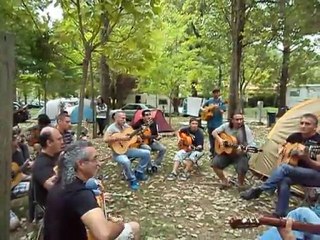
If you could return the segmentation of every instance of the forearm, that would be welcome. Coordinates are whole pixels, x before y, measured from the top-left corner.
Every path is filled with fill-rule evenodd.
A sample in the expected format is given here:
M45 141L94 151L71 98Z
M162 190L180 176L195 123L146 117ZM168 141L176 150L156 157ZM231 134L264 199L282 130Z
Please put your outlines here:
M315 170L320 171L320 162L312 160L309 158L306 162L307 165L311 168Z
M111 240L115 239L120 235L124 228L124 223L122 222L115 222L117 223L109 221L108 220L107 227L109 229L110 229L108 240L110 239Z

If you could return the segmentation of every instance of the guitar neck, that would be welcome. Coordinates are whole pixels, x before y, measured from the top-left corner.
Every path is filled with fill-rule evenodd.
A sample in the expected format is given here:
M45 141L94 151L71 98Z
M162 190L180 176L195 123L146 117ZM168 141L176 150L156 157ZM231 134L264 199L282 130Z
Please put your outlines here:
M314 234L320 234L320 224L311 224L293 221L292 229L294 230L306 232ZM286 219L280 219L269 217L260 217L259 220L260 225L266 225L278 227L285 227L286 225Z

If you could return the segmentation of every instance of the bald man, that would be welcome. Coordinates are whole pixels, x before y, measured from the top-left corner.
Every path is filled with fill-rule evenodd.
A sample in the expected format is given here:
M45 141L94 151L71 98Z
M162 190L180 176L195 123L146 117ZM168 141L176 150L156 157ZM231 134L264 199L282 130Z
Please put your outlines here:
M33 185L36 195L36 200L41 206L45 206L47 194L49 189L53 186L56 180L56 175L53 169L56 165L58 157L64 146L63 138L59 131L55 128L51 127L45 127L40 131L39 141L42 148L41 152L37 157L33 166L32 171Z

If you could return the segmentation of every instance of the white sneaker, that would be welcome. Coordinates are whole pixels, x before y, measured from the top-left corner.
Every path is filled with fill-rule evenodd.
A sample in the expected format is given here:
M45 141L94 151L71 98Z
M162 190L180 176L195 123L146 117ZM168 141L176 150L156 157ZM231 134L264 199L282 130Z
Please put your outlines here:
M19 219L16 215L11 209L10 212L10 229L11 231L15 230L20 226L20 222Z

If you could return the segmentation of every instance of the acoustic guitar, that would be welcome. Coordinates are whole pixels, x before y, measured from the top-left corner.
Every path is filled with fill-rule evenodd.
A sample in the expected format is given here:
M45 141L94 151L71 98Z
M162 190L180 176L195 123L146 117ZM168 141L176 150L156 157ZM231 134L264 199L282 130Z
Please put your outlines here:
M101 192L102 193L97 196L96 195L96 200L99 207L102 209L104 214L108 221L116 222L120 222L123 221L122 217L115 217L110 214L107 213L106 204L105 194L104 187L101 180L100 182L99 180L99 188ZM90 240L95 240L96 238L95 239L93 235L87 228L87 239Z
M126 153L130 147L131 146L137 142L137 135L143 131L147 126L141 126L141 127L135 130L131 127L126 128L121 132L119 133L115 133L111 136L122 138L120 137L124 137L129 136L129 140L121 141L117 141L110 143L110 146L114 152L121 155Z
M218 105L213 104L209 104L211 105L204 107L204 109L200 112L200 116L201 120L207 121L211 119L212 118L213 118L215 110L216 110L217 107L218 109Z
M316 145L306 146L300 143L286 143L283 147L279 152L279 154L278 165L284 163L289 164L293 166L297 166L300 158L301 154L305 154L314 155L320 154L320 146Z
M183 133L179 132L180 141L178 141L178 148L181 150L190 151L196 148L195 147L193 144L193 141L195 137L194 135Z
M18 185L23 179L23 175L22 171L28 166L28 164L31 160L27 159L23 164L24 165L19 166L16 162L12 162L11 165L11 189Z
M149 145L151 142L152 136L153 138L151 131L150 127L149 127L153 121L151 119L149 122L144 125L146 126L138 135L141 137L142 141L138 141L130 146L130 147L134 147L137 148L141 146L143 144Z
M246 146L239 144L237 138L224 132L219 134L220 138L224 139L223 140L223 144L219 144L221 143L216 139L215 140L215 151L218 155L225 154L234 154L239 147L240 147L243 152L247 152L254 153L260 152L263 150L253 146Z
M286 222L287 220L282 218L282 219L262 216L258 218L254 217L244 218L232 218L228 221L232 229L239 228L250 228L257 227L263 225L265 225L277 227L282 227L282 228L286 226ZM320 234L320 224L312 224L294 221L293 222L292 229L294 230L306 232L314 234Z

